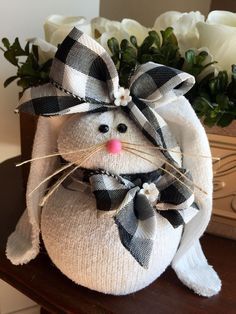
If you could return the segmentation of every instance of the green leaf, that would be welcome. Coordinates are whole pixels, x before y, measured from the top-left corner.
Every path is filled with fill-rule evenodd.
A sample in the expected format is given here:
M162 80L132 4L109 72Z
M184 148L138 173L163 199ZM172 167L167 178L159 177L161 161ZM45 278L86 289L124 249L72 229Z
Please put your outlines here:
M26 54L28 55L30 52L30 43L29 40L26 44L24 49Z
M154 39L154 43L156 46L156 47L160 49L161 43L160 37L159 36L157 32L155 31L149 31L149 36L153 38Z
M136 48L138 48L137 40L135 36L131 36L130 39L131 44Z
M15 52L13 53L17 56L25 56L27 55L23 49L22 49L18 38L15 38L15 40L11 47L8 49L10 49Z
M207 115L203 121L203 123L209 127L213 127L216 123L217 121L217 117L213 118L208 116Z
M119 43L117 39L113 37L114 38L109 39L107 42L107 44L112 54L113 55L117 57L118 55L119 57Z
M23 88L23 90L24 90L30 87L31 86L29 81L30 80L26 78L22 78L17 81L17 85Z
M141 52L144 53L148 53L149 48L153 45L155 41L154 37L150 36L147 36L144 40L140 47Z
M206 98L202 97L197 97L194 101L193 105L196 110L200 112L204 112L204 113L209 111L209 109L213 109L214 107L210 101Z
M161 31L162 39L162 44L164 44L168 42L173 33L173 28L171 27L170 27L166 28L167 29Z
M122 53L122 55L121 60L126 63L133 67L134 66L136 65L136 51L133 47L129 46L131 47L127 47Z
M218 121L217 120L217 125L221 127L225 127L229 125L235 118L235 116L231 114L225 113L225 115L224 113Z
M234 63L232 66L232 79L235 79L236 81L236 66Z
M14 51L10 50L8 50L4 52L4 56L9 62L15 66L18 66L18 57L17 59L14 53Z
M129 48L129 41L125 39L123 39L120 44L120 45L121 50L125 50L128 46Z
M197 64L201 64L205 61L208 56L208 53L205 51L201 51L196 57L196 62Z
M3 38L2 41L3 44L6 49L9 49L10 45L10 43L8 39L7 38Z
M219 103L219 106L221 110L225 110L228 109L229 105L229 97L223 94L220 94L216 96L216 101L218 105Z
M32 45L32 54L35 58L38 64L39 59L38 48L38 46L36 45Z
M193 50L189 50L185 52L185 58L188 63L191 64L191 65L196 63L196 55L194 51Z
M13 76L9 77L9 78L5 80L4 85L5 88L11 83L19 77L17 76Z

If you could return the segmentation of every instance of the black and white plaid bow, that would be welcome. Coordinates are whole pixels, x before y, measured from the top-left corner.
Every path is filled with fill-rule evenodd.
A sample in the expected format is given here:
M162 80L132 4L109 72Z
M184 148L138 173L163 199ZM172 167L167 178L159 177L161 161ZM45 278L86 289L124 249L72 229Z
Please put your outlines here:
M90 183L91 189L96 199L97 209L104 211L116 210L114 218L118 228L121 242L143 268L148 268L148 266L157 230L157 221L156 212L166 219L175 228L186 223L196 215L198 211L198 207L194 202L194 197L187 179L184 180L178 172L172 173L176 178L166 173L161 170L157 170L150 173L145 173L125 175L114 175L104 170L92 170L79 168L63 183L64 188L74 191L81 190L80 182L86 182ZM182 168L177 169L188 178L191 178L190 172ZM182 183L178 182L177 178L181 179ZM152 190L147 190L152 184ZM154 200L149 198L154 196Z
M19 110L25 112L29 112L33 114L46 116L67 114L81 112L90 112L107 110L118 108L114 103L114 96L119 90L119 77L115 66L111 58L102 46L87 35L74 28L60 46L53 61L50 75L51 83L29 89L24 94L20 102ZM126 106L122 107L135 122L145 135L154 145L169 149L176 147L176 143L168 127L163 119L158 114L153 112L152 105L158 100L172 91L178 95L182 95L190 89L194 83L194 77L188 74L172 68L151 62L139 66L131 78L129 88L132 99ZM162 153L170 162L175 163L168 150L163 150Z

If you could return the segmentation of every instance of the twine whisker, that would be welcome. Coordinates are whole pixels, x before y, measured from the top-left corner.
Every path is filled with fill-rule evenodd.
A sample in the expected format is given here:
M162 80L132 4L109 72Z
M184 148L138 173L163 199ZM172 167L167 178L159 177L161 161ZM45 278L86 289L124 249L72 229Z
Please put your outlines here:
M177 151L171 149L167 149L163 147L152 146L139 144L137 143L133 143L122 141L123 144L126 144L136 146L140 146L144 148L151 148L151 149L164 151L171 152L178 154L180 154L184 156L187 156L197 158L204 158L211 159L216 161L220 161L221 159L220 157L216 157L204 155L200 155L195 154L185 153Z
M92 157L92 156L103 148L103 146L97 148L88 156L74 168L62 176L63 177L59 179L49 191L43 198L41 204L40 202L40 206L43 206L48 199L57 189L67 177L71 174L77 169L85 162Z
M36 186L28 195L29 196L34 192L44 183L52 178L56 175L75 164L75 162L70 162L72 163L67 164L59 169L57 170L52 174L47 177ZM98 147L94 147L91 153L93 153L93 151L96 151L99 147L99 150L103 148L104 146L104 144L99 144L99 146ZM83 156L82 157L83 159ZM86 159L86 156L85 157Z
M98 147L103 144L96 144L90 147L76 150L75 150L67 152L58 152L47 155L41 156L26 160L22 162L16 164L15 166L18 167L30 162L47 158L58 156L64 154L62 155L67 155L76 153L80 152L85 151L85 152L90 150L96 147Z
M196 184L189 178L184 174L176 167L170 163L166 160L158 156L154 155L151 154L134 148L130 148L131 149L144 154L148 155L152 157L156 157L158 159L162 161L172 168L179 174L188 181L192 184L202 192L205 194L207 194L203 189ZM129 147L128 147L125 148L129 148Z
M126 151L147 161L156 166L158 166L158 168L162 170L168 174L173 177L179 182L187 188L193 193L195 192L186 184L172 173L164 168L160 167L160 166L149 159L145 157L140 154L134 152L130 149L128 148L124 148L125 151L126 149ZM205 193L206 195L207 193L201 189L201 192Z
M70 163L65 165L57 170L47 177L36 186L32 191L28 193L28 196L32 196L30 195L37 190L42 184L46 182L52 178L56 175L63 171L64 170L72 166L73 165L75 164L72 162Z

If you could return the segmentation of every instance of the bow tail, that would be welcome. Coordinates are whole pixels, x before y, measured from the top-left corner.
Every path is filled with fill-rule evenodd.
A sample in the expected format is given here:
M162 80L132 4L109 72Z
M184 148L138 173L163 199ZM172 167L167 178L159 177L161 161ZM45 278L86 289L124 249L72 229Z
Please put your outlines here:
M145 268L148 268L149 263L153 247L153 241L155 237L157 228L156 215L155 211L145 196L137 193L139 188L137 187L130 190L127 194L119 209L118 208L118 212L114 218L117 225L121 242L123 245L130 253L141 266Z
M165 149L160 151L163 155L170 162L175 164L175 161L171 155L168 150L175 148L177 144L173 136L171 136L170 131L167 125L163 119L156 113L151 109L149 105L144 102L136 97L132 95L132 100L127 106L121 109L127 112L131 118L141 130L145 137L147 137L151 143L155 146L160 147Z

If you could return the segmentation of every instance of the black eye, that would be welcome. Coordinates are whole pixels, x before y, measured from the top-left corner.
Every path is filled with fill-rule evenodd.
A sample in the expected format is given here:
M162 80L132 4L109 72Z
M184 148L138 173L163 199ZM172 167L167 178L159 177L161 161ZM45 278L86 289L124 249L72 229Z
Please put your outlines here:
M109 126L105 124L101 124L98 129L101 133L107 133L109 130Z
M117 126L117 130L121 133L125 133L127 130L127 126L125 124L121 123Z

